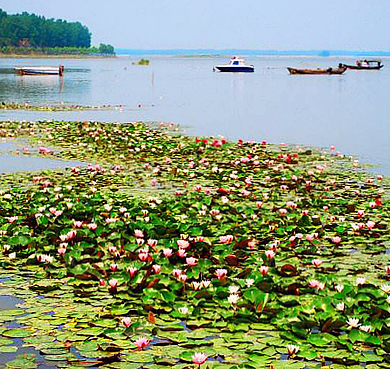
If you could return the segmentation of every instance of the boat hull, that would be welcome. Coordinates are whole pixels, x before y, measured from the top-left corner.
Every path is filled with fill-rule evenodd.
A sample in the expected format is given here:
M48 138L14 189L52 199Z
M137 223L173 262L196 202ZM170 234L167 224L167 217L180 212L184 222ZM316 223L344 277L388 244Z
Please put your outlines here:
M297 74L318 75L322 74L321 75L325 74L329 75L338 74L338 75L342 74L346 71L346 67L335 68L321 69L302 69L287 67L289 68L287 68L290 74Z
M63 74L64 69L61 65L60 67L16 67L14 68L17 73L21 75L58 75L62 76Z
M347 69L360 70L380 70L383 66L383 65L368 67L370 66L366 66L348 65L344 64L344 65Z
M250 66L236 66L236 67L226 65L228 66L218 66L214 67L215 70L221 72L243 72L248 73L254 72L254 67Z

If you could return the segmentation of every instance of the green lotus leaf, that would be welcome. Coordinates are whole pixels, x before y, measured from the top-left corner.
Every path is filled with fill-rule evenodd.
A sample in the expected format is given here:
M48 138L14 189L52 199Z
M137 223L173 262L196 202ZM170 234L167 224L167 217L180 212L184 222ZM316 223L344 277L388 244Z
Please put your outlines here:
M16 346L0 346L0 353L13 353L18 351L18 347Z
M31 330L22 328L12 328L14 329L9 329L2 332L2 335L7 337L16 338L23 338L31 336L33 332Z
M105 331L104 328L98 327L91 327L89 328L82 329L78 331L77 330L77 334L81 335L92 336L100 336Z

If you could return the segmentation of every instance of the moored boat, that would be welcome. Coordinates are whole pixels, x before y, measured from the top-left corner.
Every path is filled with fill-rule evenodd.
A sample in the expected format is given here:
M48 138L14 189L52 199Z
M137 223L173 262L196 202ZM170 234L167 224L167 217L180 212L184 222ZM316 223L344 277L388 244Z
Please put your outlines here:
M229 64L222 65L218 65L213 68L214 71L225 72L254 72L254 66L252 65L247 65L245 64L243 59L235 57L233 57L230 62Z
M57 75L62 76L64 72L64 68L61 64L59 67L36 66L28 66L20 67L18 66L14 67L15 70L18 74L23 75Z
M295 68L287 67L288 70L290 74L309 74L313 75L322 74L326 74L330 75L337 74L341 74L345 72L347 68L340 64L338 68L319 68L315 69L305 68Z
M350 69L359 70L380 70L383 66L380 59L372 59L368 60L367 59L363 60L358 60L356 61L356 65L351 65L343 64L346 68Z

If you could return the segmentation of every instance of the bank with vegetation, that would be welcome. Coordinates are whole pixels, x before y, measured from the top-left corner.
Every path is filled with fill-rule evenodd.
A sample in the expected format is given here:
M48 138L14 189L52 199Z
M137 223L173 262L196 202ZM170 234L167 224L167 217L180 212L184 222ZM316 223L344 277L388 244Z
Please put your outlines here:
M21 337L26 345L34 346L46 359L64 367L97 366L107 368L257 368L390 368L390 344L390 218L389 185L382 176L374 177L360 169L357 162L334 151L256 142L228 142L222 138L199 138L183 136L175 126L168 124L152 127L140 123L106 124L95 122L0 122L0 138L21 143L19 154L84 161L86 165L60 170L2 175L0 179L0 239L1 293L19 296L26 301L20 308L0 312L0 349L13 351L15 337ZM17 321L21 327L9 328L9 321ZM29 365L34 365L34 357L29 357Z
M115 55L113 46L101 43L99 47L91 47L91 33L87 27L79 22L69 22L59 19L46 19L45 17L25 12L21 14L9 15L0 8L0 54L10 55L14 54L27 55L59 55L63 54L88 55L98 54L105 55Z

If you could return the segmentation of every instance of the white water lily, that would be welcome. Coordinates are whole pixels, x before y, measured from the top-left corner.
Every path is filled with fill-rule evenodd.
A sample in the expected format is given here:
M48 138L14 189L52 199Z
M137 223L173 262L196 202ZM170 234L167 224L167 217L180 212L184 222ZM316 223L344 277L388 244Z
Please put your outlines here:
M357 318L349 318L346 323L348 324L348 329L356 328L359 327L360 323L359 325L359 319Z
M358 277L356 281L356 284L357 286L362 285L366 283L366 279L363 277Z
M371 328L371 326L369 325L361 325L359 328L359 329L368 333L370 332Z
M232 294L236 294L239 290L239 286L229 286L229 293Z
M343 291L344 287L343 285L337 285L336 284L335 289L340 293Z
M237 303L240 298L238 294L230 294L228 297L228 299L229 303L233 305Z
M336 306L336 309L340 311L344 311L345 307L345 306L344 302L340 302L342 303L338 303Z
M292 355L296 354L299 350L299 345L294 345L288 344L290 345L287 345L288 354L291 355Z
M382 284L381 286L381 290L386 293L389 293L390 291L390 285L386 284Z

